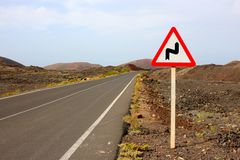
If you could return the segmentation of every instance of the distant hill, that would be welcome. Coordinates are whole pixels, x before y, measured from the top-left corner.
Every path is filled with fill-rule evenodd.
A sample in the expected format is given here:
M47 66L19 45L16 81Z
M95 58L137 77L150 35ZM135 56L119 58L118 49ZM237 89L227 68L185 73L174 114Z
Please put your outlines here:
M236 61L238 60L234 61L233 61L225 65L225 67L231 67L240 69L240 61Z
M182 68L182 67L177 69L177 78L180 79L193 79L198 80L217 81L227 81L240 82L240 61L233 61L224 65L209 64L205 65L201 65L194 67L186 67ZM156 77L160 77L159 76L163 79L170 78L170 69L168 68L164 68L155 72L154 74L156 74Z
M75 70L80 71L85 70L91 68L97 68L102 67L101 65L97 64L93 64L86 62L75 62L71 63L60 63L49 65L43 68L50 70Z
M132 64L140 68L145 69L156 69L156 67L154 67L151 65L151 61L153 60L150 59L138 59L140 60L136 60L128 62L127 64Z
M4 66L15 67L19 67L21 68L26 67L24 65L20 63L10 59L3 57L0 56L0 66Z
M233 61L225 65L217 65L213 64L198 66L193 68L189 70L181 77L185 78L197 79L208 80L227 81L235 81L240 82L240 61Z
M126 64L124 65L120 65L123 67L130 69L132 71L136 71L145 70L145 69L135 66L137 65L131 64Z

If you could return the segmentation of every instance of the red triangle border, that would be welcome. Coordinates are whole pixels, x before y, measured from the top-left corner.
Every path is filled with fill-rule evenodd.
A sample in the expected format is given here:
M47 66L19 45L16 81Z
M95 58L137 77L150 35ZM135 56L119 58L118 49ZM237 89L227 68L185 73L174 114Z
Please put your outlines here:
M172 27L164 40L156 54L153 59L151 63L153 67L154 66L182 66L191 67L196 66L196 63L188 49L181 37L176 28L174 27ZM175 33L176 36L187 55L190 61L191 62L178 62L180 63L174 62L157 62L157 58L158 59L166 44L170 38L173 33Z

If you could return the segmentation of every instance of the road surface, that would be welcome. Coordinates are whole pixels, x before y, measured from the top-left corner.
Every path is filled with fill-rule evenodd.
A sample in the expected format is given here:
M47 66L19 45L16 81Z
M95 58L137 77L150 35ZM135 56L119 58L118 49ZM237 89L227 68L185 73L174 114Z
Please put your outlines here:
M117 145L120 141L123 130L122 116L127 113L134 84L135 72L130 73L114 77L56 88L38 91L8 98L0 99L0 160L88 160L110 160L115 158L117 150Z

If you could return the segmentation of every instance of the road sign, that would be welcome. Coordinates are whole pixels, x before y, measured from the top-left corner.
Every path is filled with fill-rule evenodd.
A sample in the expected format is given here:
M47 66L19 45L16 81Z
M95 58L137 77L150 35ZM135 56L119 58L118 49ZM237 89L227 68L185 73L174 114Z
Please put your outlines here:
M188 49L185 44L180 35L175 27L172 27L162 44L159 49L152 61L152 65L155 66L195 66L196 64Z
M196 64L188 49L185 44L180 35L175 27L172 27L156 54L151 63L154 66L168 66L172 67L171 70L171 116L170 137L170 148L175 148L175 138L176 132L175 134L176 124L176 68L174 67L181 66L195 66Z

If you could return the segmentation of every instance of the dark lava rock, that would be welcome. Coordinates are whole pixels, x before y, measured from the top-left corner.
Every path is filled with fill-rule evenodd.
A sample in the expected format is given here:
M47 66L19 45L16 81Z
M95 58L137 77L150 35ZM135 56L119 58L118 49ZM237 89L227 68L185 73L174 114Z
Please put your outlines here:
M233 148L237 149L240 148L240 133L237 133L233 131L226 133L218 134L218 143L221 147L228 148L228 149Z

